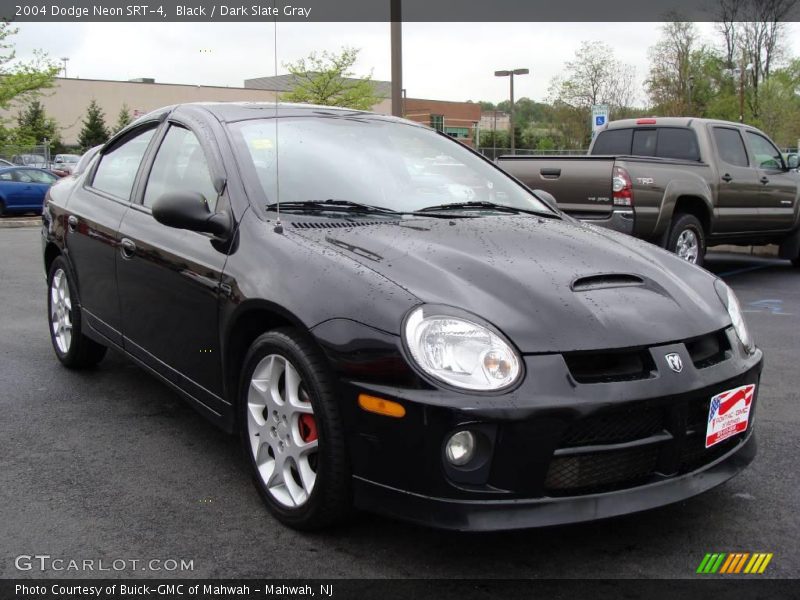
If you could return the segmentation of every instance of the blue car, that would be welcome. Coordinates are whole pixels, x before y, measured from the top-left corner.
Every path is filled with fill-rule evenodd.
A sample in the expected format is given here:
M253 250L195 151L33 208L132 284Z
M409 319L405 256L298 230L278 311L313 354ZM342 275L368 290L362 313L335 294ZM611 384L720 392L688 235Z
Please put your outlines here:
M34 212L40 215L42 211L43 201L48 188L59 178L50 172L42 169L23 167L0 168L0 216L16 213Z

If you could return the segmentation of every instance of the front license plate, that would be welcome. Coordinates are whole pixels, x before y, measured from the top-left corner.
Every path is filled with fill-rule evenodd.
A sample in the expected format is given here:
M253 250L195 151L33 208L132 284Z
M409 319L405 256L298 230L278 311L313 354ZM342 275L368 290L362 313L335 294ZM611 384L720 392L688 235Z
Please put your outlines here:
M755 384L749 384L719 394L711 398L705 444L706 449L746 430L748 426L749 416L755 390Z

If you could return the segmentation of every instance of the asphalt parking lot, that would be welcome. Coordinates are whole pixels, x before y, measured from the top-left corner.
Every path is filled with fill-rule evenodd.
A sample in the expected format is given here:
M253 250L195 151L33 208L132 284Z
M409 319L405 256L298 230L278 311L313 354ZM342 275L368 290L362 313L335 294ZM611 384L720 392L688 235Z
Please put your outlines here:
M284 528L271 519L251 483L237 440L213 428L169 389L114 352L94 371L78 373L62 368L51 351L45 313L45 287L38 228L0 229L0 563L0 577L88 576L92 573L16 571L14 558L22 554L43 554L70 559L193 559L194 571L169 576L227 577L488 578L692 577L705 552L773 552L767 577L800 577L800 474L800 392L797 352L800 348L800 271L785 261L736 255L711 254L707 264L736 290L766 361L759 397L758 419L759 455L750 468L729 483L692 500L653 511L592 524L497 534L462 534L431 531L369 515L359 515L349 526L321 534L302 534ZM128 570L101 574L129 577L165 576L161 573Z

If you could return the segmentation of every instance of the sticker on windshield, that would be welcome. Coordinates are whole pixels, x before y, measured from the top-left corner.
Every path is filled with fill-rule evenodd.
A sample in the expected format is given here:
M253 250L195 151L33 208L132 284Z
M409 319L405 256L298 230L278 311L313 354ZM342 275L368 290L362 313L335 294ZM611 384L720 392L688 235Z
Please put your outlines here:
M254 139L250 141L251 146L256 150L271 149L273 148L272 140L268 139Z
M750 411L755 388L755 384L749 384L719 394L711 398L707 427L705 447L708 448L746 430L748 425Z

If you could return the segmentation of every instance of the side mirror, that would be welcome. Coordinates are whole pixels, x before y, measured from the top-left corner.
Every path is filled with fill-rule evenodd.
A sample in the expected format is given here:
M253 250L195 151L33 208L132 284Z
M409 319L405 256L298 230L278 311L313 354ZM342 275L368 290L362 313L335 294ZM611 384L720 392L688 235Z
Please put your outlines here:
M800 159L798 158L798 154L789 154L787 157L787 163L788 169L792 170L793 169L797 169L800 164Z
M196 192L177 192L166 194L158 198L152 206L152 214L155 219L166 226L200 232L210 233L220 238L226 238L230 233L231 228L230 217L225 213L211 213L208 208L203 196Z

